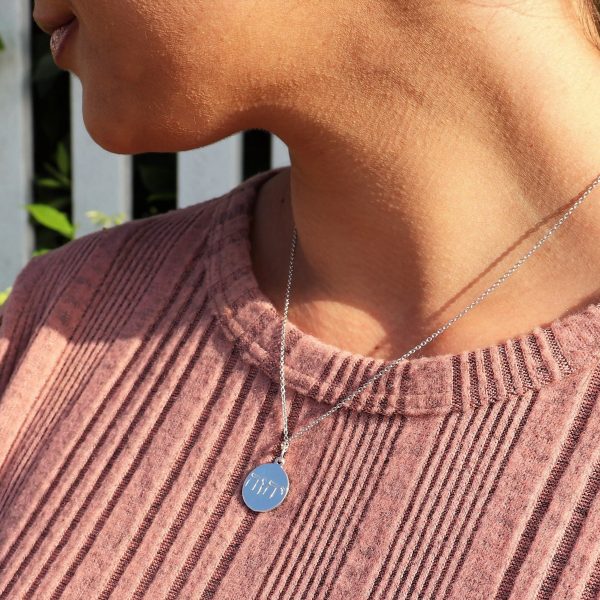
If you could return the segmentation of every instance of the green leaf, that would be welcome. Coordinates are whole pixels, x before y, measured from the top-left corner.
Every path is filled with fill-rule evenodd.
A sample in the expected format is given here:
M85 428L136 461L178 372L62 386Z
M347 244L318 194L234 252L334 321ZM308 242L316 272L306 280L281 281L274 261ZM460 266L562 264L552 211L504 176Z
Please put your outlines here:
M94 210L90 210L85 212L85 214L91 222L95 225L99 225L103 226L111 218L103 212Z
M45 178L35 177L35 184L39 187L53 189L65 189L66 186L61 182L51 178Z
M71 181L69 177L63 173L53 165L47 162L44 162L44 168L56 179L62 183L66 186L70 186Z
M92 211L86 211L86 215L94 224L105 228L109 227L123 223L126 219L126 214L122 212L114 216L110 216L100 211L90 210Z
M60 171L64 176L68 176L70 171L70 160L69 153L64 143L59 141L56 151L55 156L56 163Z
M5 49L5 45L2 37L0 35L0 51L1 51Z
M47 249L43 248L41 249L39 249L33 252L32 256L34 257L43 255L51 251L51 249Z
M73 239L75 235L75 229L66 214L48 205L42 204L29 204L25 206L28 211L36 222L47 228L57 232L69 239Z
M12 287L10 287L3 291L0 291L0 306L2 306L6 301L12 290Z
M114 225L119 225L125 223L127 220L127 215L123 212L120 213L112 217Z

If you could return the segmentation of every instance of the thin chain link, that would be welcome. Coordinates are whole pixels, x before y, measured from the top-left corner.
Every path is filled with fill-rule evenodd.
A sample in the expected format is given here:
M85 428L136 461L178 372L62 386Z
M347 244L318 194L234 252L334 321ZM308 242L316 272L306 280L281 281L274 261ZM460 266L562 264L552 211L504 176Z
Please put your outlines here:
M280 348L280 379L283 421L283 440L281 446L281 455L276 459L281 465L292 440L299 437L321 422L351 400L373 382L380 378L397 364L411 355L429 343L467 313L478 304L507 279L532 255L543 245L570 216L600 182L600 174L586 190L562 216L528 252L524 255L497 280L464 309L413 348L400 357L384 367L352 393L345 397L329 410L289 436L285 388L284 358L285 354L285 328L287 323L297 236L296 228L294 227L290 256Z

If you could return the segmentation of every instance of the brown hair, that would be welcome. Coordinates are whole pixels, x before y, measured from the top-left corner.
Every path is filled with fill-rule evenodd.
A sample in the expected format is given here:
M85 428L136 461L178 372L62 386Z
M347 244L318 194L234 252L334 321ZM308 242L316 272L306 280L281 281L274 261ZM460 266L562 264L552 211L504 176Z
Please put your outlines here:
M579 4L581 16L586 30L591 41L600 49L600 0L581 0Z

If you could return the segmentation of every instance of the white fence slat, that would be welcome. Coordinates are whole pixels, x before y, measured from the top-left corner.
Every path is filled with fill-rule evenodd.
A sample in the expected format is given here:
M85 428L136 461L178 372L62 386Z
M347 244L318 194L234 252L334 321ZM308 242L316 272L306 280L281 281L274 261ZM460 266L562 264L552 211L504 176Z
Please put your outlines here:
M271 134L271 164L272 168L276 168L291 165L290 161L289 150L287 146L280 138L273 134Z
M243 176L243 133L239 132L207 147L179 152L177 158L177 188L178 206L182 208L222 195L240 183Z
M90 210L100 211L112 217L123 212L126 220L130 220L132 215L132 156L112 153L105 150L92 139L85 128L82 115L82 82L71 72L70 76L71 116L72 194L73 222L77 227L76 236L79 237L98 230L101 226L94 225L85 213Z
M23 205L32 202L33 186L33 140L32 107L30 85L30 58L31 14L29 3L22 0L2 0L0 32L6 47L0 54L0 292L12 284L17 274L26 263L31 255L34 246L33 231L29 224L28 214Z

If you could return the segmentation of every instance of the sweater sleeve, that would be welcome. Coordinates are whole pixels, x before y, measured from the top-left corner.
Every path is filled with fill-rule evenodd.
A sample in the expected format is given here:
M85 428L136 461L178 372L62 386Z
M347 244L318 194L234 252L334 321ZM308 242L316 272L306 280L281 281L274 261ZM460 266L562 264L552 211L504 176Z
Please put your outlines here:
M45 255L33 257L18 274L9 296L0 309L0 398L1 398L36 327L44 308L45 301L51 292L52 283L49 279L48 263L52 261L51 252Z
M8 298L0 310L0 406L4 395L29 348L42 328L64 323L74 302L78 301L75 289L85 288L91 295L94 284L90 283L90 272L99 282L105 269L109 268L133 233L144 227L145 223L155 223L151 218L130 221L114 227L100 230L70 241L58 248L32 258L17 275ZM57 321L49 323L52 314Z

